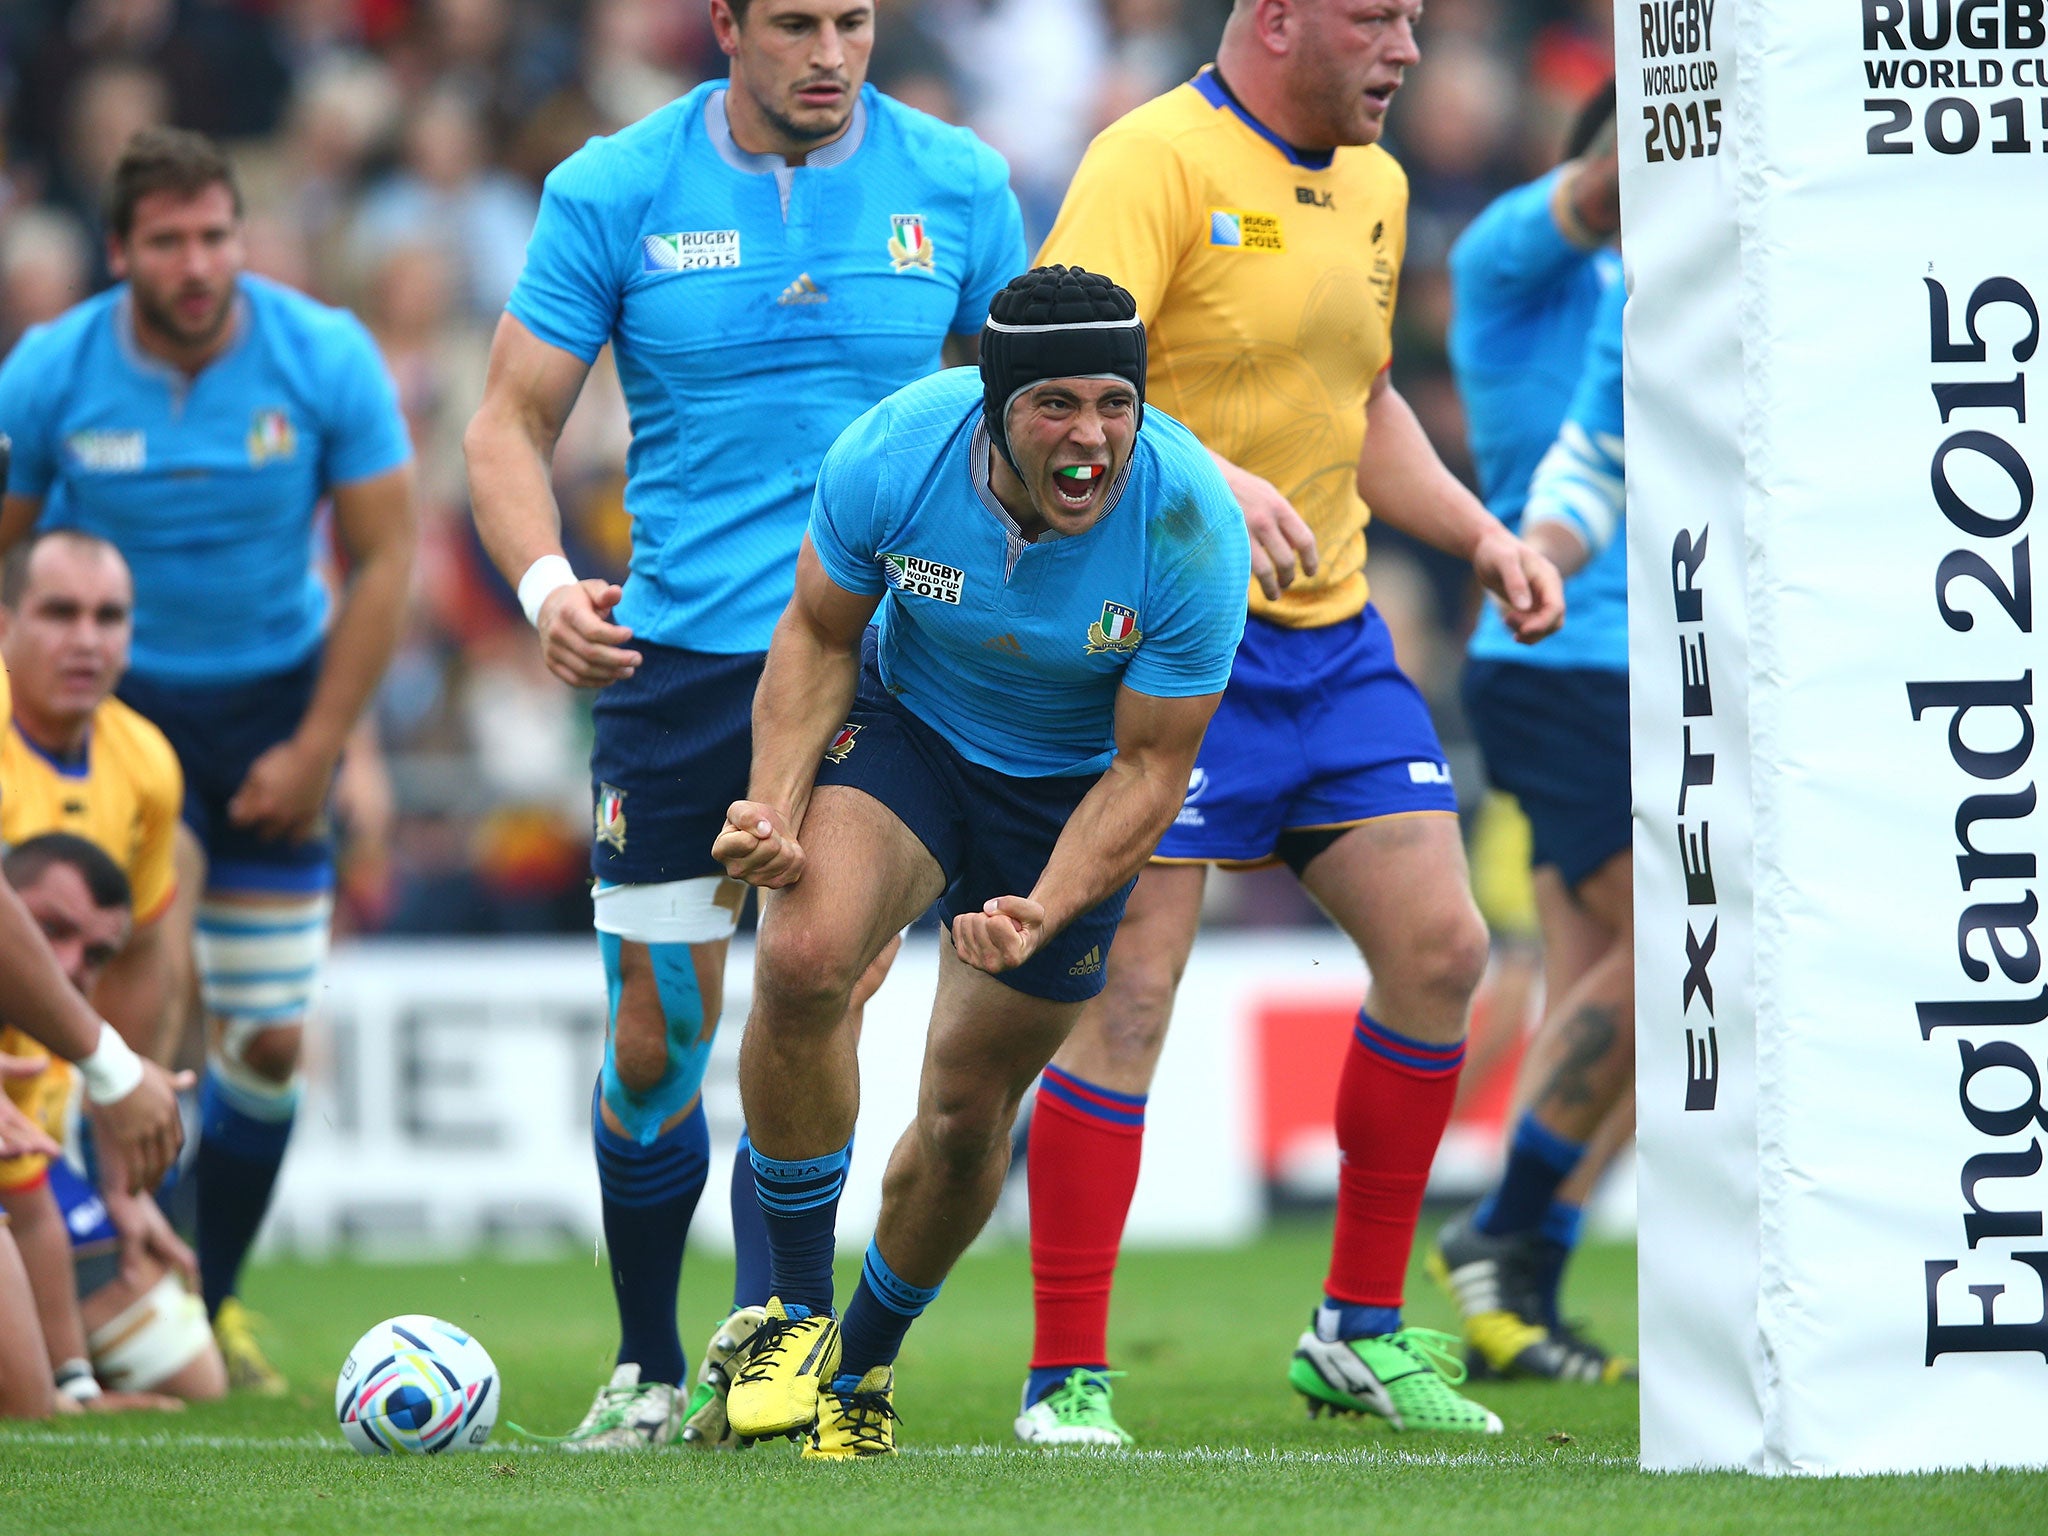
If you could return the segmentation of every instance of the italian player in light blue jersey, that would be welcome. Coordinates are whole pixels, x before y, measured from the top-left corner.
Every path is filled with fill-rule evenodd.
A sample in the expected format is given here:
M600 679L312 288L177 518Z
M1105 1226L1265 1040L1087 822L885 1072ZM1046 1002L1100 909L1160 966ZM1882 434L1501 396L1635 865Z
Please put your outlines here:
M778 625L755 705L753 776L716 846L730 872L777 892L764 906L753 1009L742 1044L741 1077L774 1273L768 1321L737 1358L728 1416L739 1435L807 1434L806 1456L849 1457L893 1452L893 1364L905 1333L992 1211L1007 1167L1010 1130L1022 1096L1104 982L1106 957L1134 877L1175 815L1242 632L1251 554L1240 511L1206 451L1178 422L1144 410L1144 333L1133 297L1106 278L1054 265L1021 276L994 300L977 372L953 370L897 392L850 427L825 461L790 603ZM916 1115L890 1159L878 1229L842 1325L833 1317L833 1223L855 1119L859 1075L845 1009L858 980L894 934L936 901L947 927Z
M1621 510L1621 321L1625 292L1612 239L1620 224L1611 89L1583 113L1565 166L1496 200L1461 237L1450 258L1455 304L1449 344L1485 495L1493 511L1571 575L1565 590L1573 622L1535 647L1517 646L1494 612L1483 613L1471 642L1465 702L1494 787L1517 798L1531 825L1537 906L1545 941L1547 1014L1525 1057L1505 1173L1479 1206L1441 1229L1429 1265L1459 1304L1475 1372L1604 1383L1631 1378L1634 1370L1561 1319L1557 1297L1586 1196L1610 1157L1632 1134L1633 1022L1632 869L1625 547L1609 542Z
M475 512L484 541L538 628L547 664L567 683L597 689L593 762L595 917L609 985L609 1039L593 1107L593 1129L621 1339L615 1374L569 1442L592 1450L725 1441L723 1361L768 1300L765 1252L744 1139L732 1189L740 1256L732 1314L714 1334L687 1400L674 1310L683 1242L707 1175L707 1136L699 1092L720 1006L726 948L745 892L709 855L728 805L745 794L752 701L774 623L789 599L819 466L840 431L883 396L938 367L947 344L971 349L993 294L1025 265L1020 216L1002 159L976 139L864 87L874 8L851 0L711 0L711 18L732 70L614 136L592 141L550 175L523 271L495 341L486 397L467 438ZM588 368L610 344L633 419L625 502L634 527L630 573L622 588L575 578L565 559L547 459Z
M114 172L108 215L110 265L120 283L25 336L0 369L0 427L15 445L0 522L0 549L37 526L83 529L118 546L135 575L133 661L119 694L170 738L186 777L185 819L205 857L203 870L180 874L181 911L197 906L196 946L209 1066L200 1088L198 1244L203 1294L236 1384L281 1393L285 1383L261 1356L234 1295L240 1267L265 1214L296 1111L301 1034L326 946L334 871L325 804L343 745L384 670L400 627L414 545L410 443L391 380L366 329L351 316L245 272L240 198L227 159L200 135L152 129L131 140ZM346 574L337 606L315 565L316 517L328 505Z

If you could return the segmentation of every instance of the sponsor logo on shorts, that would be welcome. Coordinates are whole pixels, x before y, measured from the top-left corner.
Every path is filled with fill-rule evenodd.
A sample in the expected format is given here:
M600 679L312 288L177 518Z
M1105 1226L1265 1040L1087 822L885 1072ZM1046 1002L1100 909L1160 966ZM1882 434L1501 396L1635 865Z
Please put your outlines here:
M274 460L286 460L295 456L297 447L296 434L289 417L283 410L272 409L255 412L247 439L247 449L251 467L260 467Z
M1076 978L1095 974L1103 969L1103 957L1100 945L1091 947L1076 963L1068 968L1067 974Z
M1134 609L1112 602L1105 602L1100 618L1090 626L1085 647L1086 654L1097 654L1106 652L1127 653L1134 651L1142 641L1142 635L1137 626L1138 615Z
M595 810L595 835L597 840L623 853L626 847L627 825L624 803L628 792L606 783L600 783Z
M833 763L843 763L855 746L856 739L862 727L858 724L848 723L841 727L827 747L824 754L826 760Z
M66 439L65 447L73 462L81 469L96 472L133 472L143 470L146 462L145 439L143 431L101 430L94 429L73 433Z
M1206 827L1206 820L1198 805L1211 782L1207 770L1198 766L1193 770L1183 804L1175 819L1175 825L1182 827Z
M1211 246L1284 254L1286 248L1279 217L1266 213L1231 209L1211 209L1209 214Z
M949 604L959 605L964 585L964 571L907 553L886 553L882 556L889 585L899 591Z
M740 231L734 229L679 232L675 234L644 236L641 242L642 270L647 273L682 272L715 268L735 268L741 265Z
M1452 779L1448 765L1440 762L1414 761L1408 765L1409 776L1412 783L1420 785L1424 784L1451 785Z
M930 239L924 228L924 214L892 214L891 219L892 232L887 247L894 270L899 273L909 270L933 272L935 253Z

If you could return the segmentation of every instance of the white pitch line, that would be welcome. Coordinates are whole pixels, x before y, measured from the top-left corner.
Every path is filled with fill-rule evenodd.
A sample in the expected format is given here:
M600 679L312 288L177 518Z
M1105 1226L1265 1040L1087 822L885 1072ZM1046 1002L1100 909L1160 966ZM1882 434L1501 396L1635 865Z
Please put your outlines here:
M1357 1447L1335 1450L1229 1447L1112 1450L1107 1448L1056 1450L993 1445L912 1446L901 1447L903 1455L923 1459L1021 1458L1183 1464L1384 1466L1442 1468L1498 1468L1562 1462L1608 1468L1636 1468L1636 1459L1624 1456L1534 1452L1413 1450L1398 1448ZM124 1448L342 1452L349 1448L338 1439L312 1435L269 1437L160 1433L126 1436L100 1436L65 1432L0 1434L0 1446L118 1449ZM487 1456L548 1454L554 1447L513 1441L488 1445L476 1453Z

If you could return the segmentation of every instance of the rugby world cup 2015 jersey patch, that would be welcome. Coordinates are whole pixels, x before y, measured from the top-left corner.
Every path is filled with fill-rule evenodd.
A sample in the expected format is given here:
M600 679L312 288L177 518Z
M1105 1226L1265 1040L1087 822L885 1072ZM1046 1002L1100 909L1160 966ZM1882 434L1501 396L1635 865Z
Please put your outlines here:
M740 231L732 229L681 232L667 235L647 235L641 240L643 272L683 272L716 268L733 268L741 265Z
M83 430L71 434L65 441L66 452L76 467L89 472L116 473L142 471L146 465L145 435L141 430Z
M1283 254L1286 248L1279 218L1271 214L1233 209L1211 209L1209 214L1210 228L1209 243L1213 246Z
M896 590L950 604L960 604L965 571L908 554L886 553L882 556L889 585Z

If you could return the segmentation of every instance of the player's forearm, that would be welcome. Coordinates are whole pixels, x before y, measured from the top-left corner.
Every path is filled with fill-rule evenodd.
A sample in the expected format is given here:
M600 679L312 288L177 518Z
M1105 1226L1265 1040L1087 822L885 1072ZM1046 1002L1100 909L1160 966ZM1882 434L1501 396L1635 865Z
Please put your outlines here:
M103 1025L99 1017L63 975L40 930L13 888L0 880L0 1018L17 1027L66 1061L79 1061L96 1050Z
M1369 427L1358 465L1358 489L1376 519L1461 559L1469 560L1483 539L1504 529L1500 522L1444 465L1406 400L1392 386L1383 386L1374 396L1369 409Z
M326 653L314 694L299 732L329 757L337 758L388 666L400 635L410 583L414 542L409 518L402 532L379 543L356 567L346 588L327 641Z
M823 753L851 710L861 665L858 632L849 644L841 637L826 635L804 621L792 607L778 623L754 702L752 724L754 745L748 799L783 810L792 828L800 828Z
M1194 753L1190 751L1184 764L1145 763L1120 754L1078 806L1062 832L1030 898L1045 908L1047 934L1055 933L1117 891L1140 871L1173 821L1185 798Z
M536 559L563 553L560 510L552 486L553 435L542 432L536 423L510 413L487 399L465 431L464 445L471 502L480 539L500 574L515 588Z
M138 1054L156 1057L168 1003L172 967L160 919L137 930L103 974L92 996L98 1012Z

